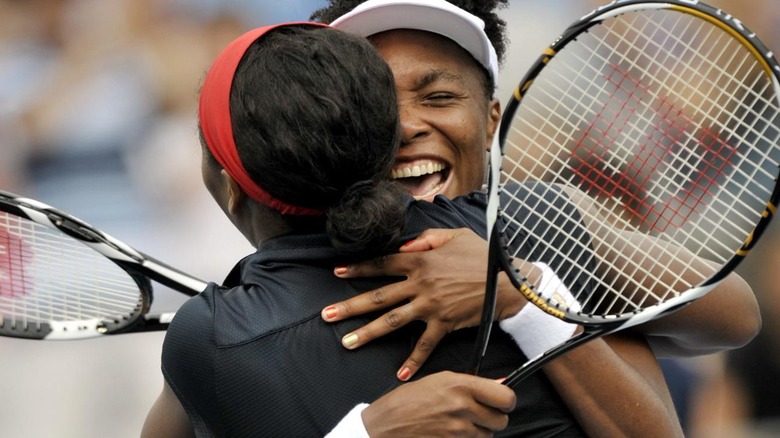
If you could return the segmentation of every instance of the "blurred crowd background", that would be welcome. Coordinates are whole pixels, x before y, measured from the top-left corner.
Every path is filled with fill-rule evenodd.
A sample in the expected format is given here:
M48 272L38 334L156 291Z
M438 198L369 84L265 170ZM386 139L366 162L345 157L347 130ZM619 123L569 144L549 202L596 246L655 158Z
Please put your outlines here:
M198 85L213 57L226 43L247 29L279 21L306 20L325 0L0 0L0 188L49 203L86 221L146 253L207 280L220 281L239 258L253 251L212 202L200 180L195 114ZM0 437L137 437L146 414L162 386L159 357L164 333L147 333L85 341L41 342L0 338ZM773 226L768 237L740 269L758 296L765 319L761 336L738 352L688 360L663 361L688 435L694 437L780 437L780 285L770 277L780 266L780 233ZM498 93L506 97L537 55L570 23L605 1L583 0L510 0L510 6L500 12L509 25L511 41ZM739 17L771 47L780 48L780 14L773 0L712 0L708 2ZM185 298L161 288L155 297L155 311L174 311Z

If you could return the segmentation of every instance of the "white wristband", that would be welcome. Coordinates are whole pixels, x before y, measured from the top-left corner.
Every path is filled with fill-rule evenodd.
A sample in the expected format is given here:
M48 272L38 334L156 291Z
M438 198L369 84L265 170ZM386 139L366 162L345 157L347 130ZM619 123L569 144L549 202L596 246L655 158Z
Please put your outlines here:
M499 321L499 326L514 339L517 345L529 359L533 359L570 338L577 328L576 324L566 322L547 313L529 301L515 316ZM575 311L581 308L570 292L549 266L540 262L532 263L543 272L536 291L539 296L550 299Z
M564 307L574 312L581 310L580 304L576 300L564 283L548 265L542 262L533 262L532 264L542 271L538 286L536 288L536 293L540 296L551 301L552 305L558 304L560 307Z
M370 438L368 433L364 426L361 414L364 409L370 405L362 403L355 406L324 438Z

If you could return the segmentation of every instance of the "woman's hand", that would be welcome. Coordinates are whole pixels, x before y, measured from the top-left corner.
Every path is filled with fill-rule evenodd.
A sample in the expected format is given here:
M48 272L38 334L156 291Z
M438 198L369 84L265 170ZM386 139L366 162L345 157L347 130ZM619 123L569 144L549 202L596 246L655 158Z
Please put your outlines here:
M493 380L470 375L445 371L427 376L417 381L404 384L372 403L363 411L362 416L365 427L371 437L434 437L490 437L495 432L503 430L508 426L508 413L515 409L516 397L512 389Z
M428 358L433 350L447 333L463 328L477 326L481 317L487 271L487 242L469 229L430 229L403 246L399 253L352 265L335 269L336 275L343 278L386 276L400 276L406 279L329 306L322 311L323 320L334 322L376 311L392 308L381 317L345 336L341 341L347 349L355 349L416 320L425 321L427 326L410 356L399 369L397 376L402 380L408 380ZM513 289L507 279L505 287L500 287L496 314L499 319L515 314L526 301Z

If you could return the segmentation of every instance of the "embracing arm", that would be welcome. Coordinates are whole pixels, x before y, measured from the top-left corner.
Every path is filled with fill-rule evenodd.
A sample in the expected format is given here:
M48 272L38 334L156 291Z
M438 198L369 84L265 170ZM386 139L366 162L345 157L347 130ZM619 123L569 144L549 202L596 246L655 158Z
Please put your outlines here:
M762 322L757 301L749 285L736 272L727 276L718 286L706 295L689 305L673 313L631 329L646 335L654 352L660 357L683 357L709 354L731 349L742 347L756 336L761 328Z
M407 276L406 280L367 292L344 302L334 304L323 310L323 318L328 321L336 321L388 308L384 316L356 331L348 348L357 348L414 320L426 321L427 327L409 358L399 370L399 375L408 378L421 366L441 339L450 331L478 325L483 297L486 274L486 243L470 230L429 230L401 249L401 253L383 257L380 263L369 261L338 269L336 274L345 278L388 275ZM751 289L739 275L732 273L707 295L674 313L631 329L647 336L655 353L661 356L692 356L712 353L739 347L750 341L761 327L761 319L756 299ZM508 281L504 281L499 288L496 319L502 319L517 312L521 304L517 304L517 293ZM462 257L463 254L475 254L470 257Z
M350 411L325 438L392 438L426 436L435 437L489 436L506 428L508 424L508 415L515 407L515 394L511 389L495 381L470 375L445 371L427 376L417 381L402 385L368 405L360 404Z
M486 244L470 230L430 230L414 242L427 242L431 248L441 246L441 239L451 246L445 251L434 250L421 253L397 254L384 259L381 265L371 262L349 267L341 276L372 276L390 272L402 272L397 263L405 263L408 280L370 292L325 309L322 316L333 321L399 304L381 318L355 331L358 340L347 348L356 348L415 319L426 320L427 327L412 354L399 371L399 378L406 380L415 372L445 334L461 327L476 326L479 322L486 273L484 257L463 257L462 254L479 254L486 251ZM613 349L603 340L595 340L551 362L543 368L568 406L589 434L595 436L680 436L681 430L656 361L646 344L639 337L623 341ZM498 318L502 319L516 314L527 303L504 276L500 284ZM416 243L405 245L405 251L417 250Z
M582 428L590 436L649 436L682 437L683 433L661 370L651 350L640 335L617 334L591 341L568 352L544 366L543 370Z

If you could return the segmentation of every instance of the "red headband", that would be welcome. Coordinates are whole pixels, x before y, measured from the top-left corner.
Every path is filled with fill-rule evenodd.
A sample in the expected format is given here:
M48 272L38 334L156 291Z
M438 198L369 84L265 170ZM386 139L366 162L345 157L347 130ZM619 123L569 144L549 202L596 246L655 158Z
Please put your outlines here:
M230 110L230 92L237 67L249 46L268 32L278 27L304 25L329 27L321 23L293 22L266 26L249 31L237 38L224 49L213 63L207 74L201 90L199 102L199 114L200 124L207 146L218 162L239 185L245 193L253 199L284 214L305 216L306 215L323 215L322 211L291 205L274 197L257 184L248 174L239 157L233 134Z

